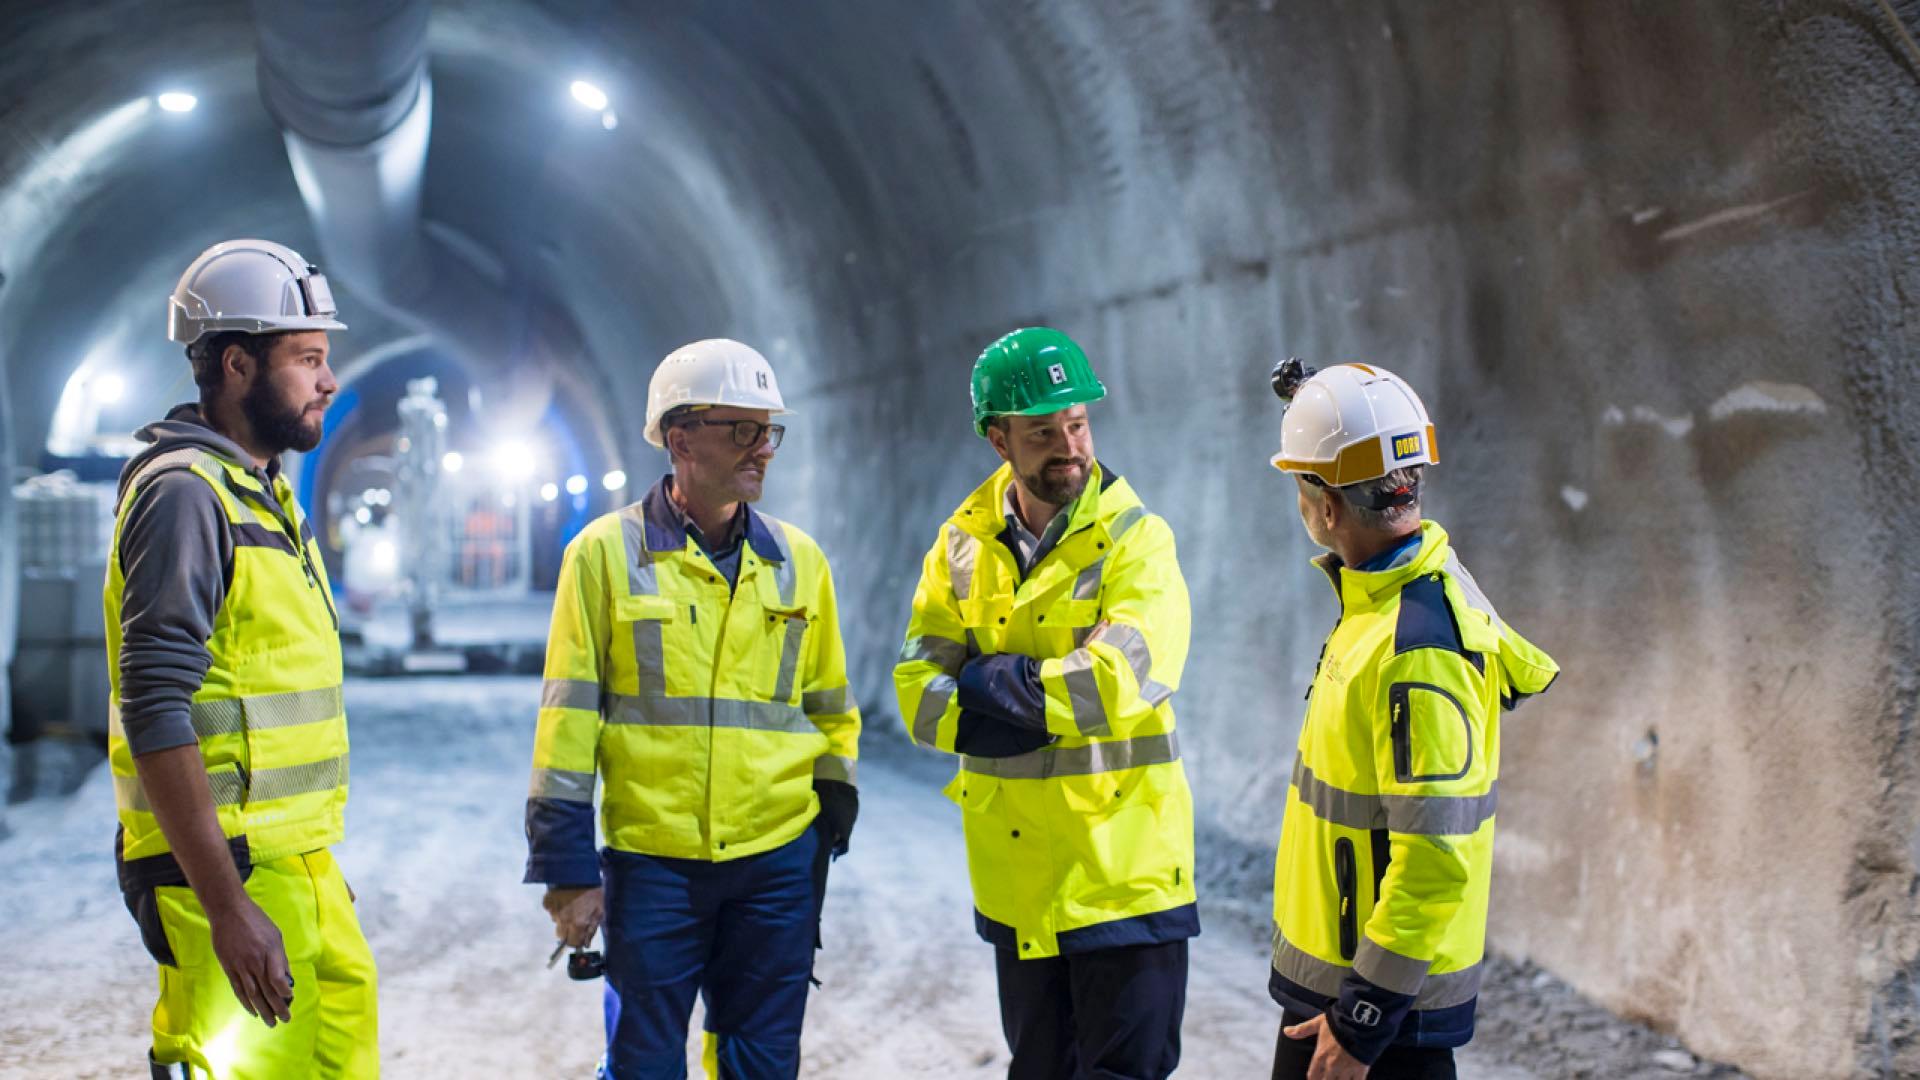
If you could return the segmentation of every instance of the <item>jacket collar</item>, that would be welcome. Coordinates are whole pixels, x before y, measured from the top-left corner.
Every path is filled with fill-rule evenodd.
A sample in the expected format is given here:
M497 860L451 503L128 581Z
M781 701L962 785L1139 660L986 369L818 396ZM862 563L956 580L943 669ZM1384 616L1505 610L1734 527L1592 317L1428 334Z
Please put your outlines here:
M1070 536L1091 525L1107 523L1130 508L1143 506L1125 478L1096 461L1092 467L1087 486L1073 505L1064 536ZM981 539L994 540L1006 528L1005 501L1009 487L1015 482L1010 464L1004 463L958 506L949 519L954 526Z
M1335 555L1326 552L1311 560L1327 574L1345 613L1375 608L1383 598L1397 591L1414 578L1439 571L1448 561L1450 547L1446 531L1434 520L1422 520L1419 546L1404 553L1385 569L1369 572L1345 567Z
M683 517L672 503L666 488L672 477L670 473L663 476L642 499L647 549L653 552L676 551L686 549L688 538ZM786 562L786 552L763 517L748 504L743 504L746 517L744 538L762 560L769 562Z
M270 460L264 469L254 466L250 455L234 441L211 427L198 404L189 402L173 406L162 420L145 425L134 433L135 439L151 445L131 458L121 471L119 496L124 499L126 483L151 459L162 454L189 447L200 449L221 459L229 465L247 474L270 492L281 471L281 460L277 457Z

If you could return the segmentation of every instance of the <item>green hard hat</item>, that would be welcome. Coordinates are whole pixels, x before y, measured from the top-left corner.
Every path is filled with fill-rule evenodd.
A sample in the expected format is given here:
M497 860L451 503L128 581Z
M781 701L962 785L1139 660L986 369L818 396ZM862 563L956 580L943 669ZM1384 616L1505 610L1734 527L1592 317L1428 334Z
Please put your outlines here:
M985 438L989 419L1001 415L1042 415L1102 399L1106 392L1081 348L1064 333L1047 327L1017 329L989 345L975 362L970 382L976 432Z

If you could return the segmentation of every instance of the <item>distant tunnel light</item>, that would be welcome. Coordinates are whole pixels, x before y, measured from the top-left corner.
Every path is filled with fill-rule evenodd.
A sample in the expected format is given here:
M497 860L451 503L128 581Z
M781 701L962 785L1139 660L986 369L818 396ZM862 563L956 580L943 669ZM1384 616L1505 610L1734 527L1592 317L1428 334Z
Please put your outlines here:
M172 91L159 94L156 100L160 108L168 112L183 113L192 111L197 105L197 97L188 93L176 91Z
M601 112L607 109L609 100L605 92L592 83L582 80L576 80L571 83L570 91L573 97L579 104L592 111Z
M549 482L543 484L539 490L539 495L544 502L553 502L558 498L559 488L555 483Z
M450 451L443 455L441 462L441 467L444 472L451 474L458 474L464 466L464 459L460 453Z
M125 380L117 374L108 373L100 376L94 381L94 391L97 402L108 405L117 403L125 396Z
M372 563L375 570L383 574L390 574L398 568L398 553L396 545L392 541L383 539L376 542L372 550Z
M565 488L568 494L577 496L585 493L588 487L588 480L586 476L579 474L574 474L566 479Z
M627 483L627 477L623 470L614 470L605 474L602 480L603 485L607 491L618 491L624 489Z

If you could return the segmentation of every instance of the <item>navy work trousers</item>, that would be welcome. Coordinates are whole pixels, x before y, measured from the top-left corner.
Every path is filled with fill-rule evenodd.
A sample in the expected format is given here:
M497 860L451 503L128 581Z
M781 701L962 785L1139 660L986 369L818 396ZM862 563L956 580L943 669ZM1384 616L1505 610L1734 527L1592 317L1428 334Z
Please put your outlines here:
M1188 940L1122 947L1023 961L1013 950L995 948L1002 1023L1012 1056L1008 1080L1163 1080L1178 1065L1188 970Z
M682 1080L686 1075L686 1039L695 994L703 999L710 1050L725 1080L793 1080L799 1069L801 1031L811 971L818 902L812 865L821 842L817 828L811 826L797 839L773 851L725 862L663 858L605 849L601 855L605 901L608 1052L606 1070L611 1080Z

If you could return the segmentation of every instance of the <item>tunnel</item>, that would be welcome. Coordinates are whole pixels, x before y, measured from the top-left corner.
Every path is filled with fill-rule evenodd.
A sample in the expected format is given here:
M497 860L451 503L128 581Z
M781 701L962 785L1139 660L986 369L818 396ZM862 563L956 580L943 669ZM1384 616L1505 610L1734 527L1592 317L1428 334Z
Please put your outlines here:
M391 516L399 401L431 377L463 475L513 472L470 504L507 522L453 554L449 588L478 596L438 625L458 676L369 630L344 645L370 661L347 683L356 775L344 863L382 965L388 1075L469 1075L488 1061L585 1076L598 1055L598 998L541 969L547 921L519 876L520 816L548 608L564 545L594 518L635 501L669 466L641 437L653 365L684 342L729 336L764 352L792 409L763 507L815 536L834 566L851 689L864 708L862 833L834 874L805 1076L989 1076L1005 1069L985 947L973 941L953 806L937 796L952 763L908 744L891 681L923 557L952 510L999 462L973 431L967 377L982 348L1016 326L1057 326L1083 345L1109 392L1091 411L1100 454L1172 528L1193 604L1191 657L1174 701L1195 802L1204 950L1186 1017L1187 1076L1265 1075L1280 1011L1265 996L1275 851L1315 656L1338 615L1275 454L1282 415L1267 378L1278 359L1380 365L1420 388L1442 448L1425 503L1507 619L1561 661L1554 690L1506 717L1489 947L1497 968L1462 1075L1920 1076L1920 787L1914 741L1920 660L1920 321L1920 3L1905 0L1731 0L1725 4L1252 0L666 1L437 0L314 7L216 0L48 5L0 1L0 464L0 653L11 675L0 938L17 958L86 937L0 992L5 1075L122 1076L143 1051L152 972L114 886L98 568L49 577L23 524L61 494L110 488L135 430L196 390L161 321L167 292L196 252L235 236L286 243L327 272L348 329L332 338L341 390L321 447L289 465L343 598L367 574L366 623L397 617L344 539Z

